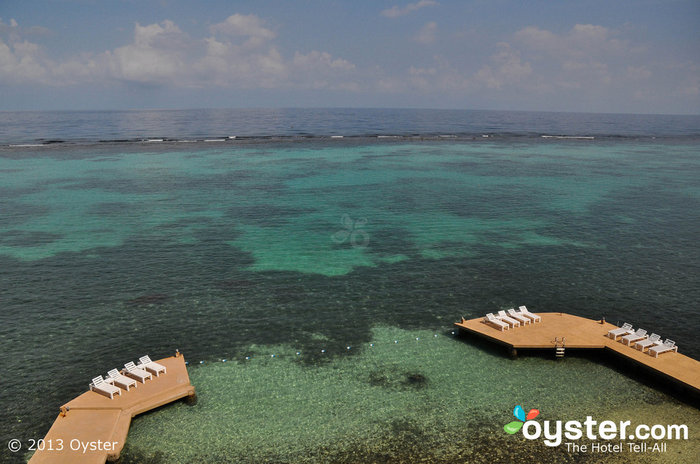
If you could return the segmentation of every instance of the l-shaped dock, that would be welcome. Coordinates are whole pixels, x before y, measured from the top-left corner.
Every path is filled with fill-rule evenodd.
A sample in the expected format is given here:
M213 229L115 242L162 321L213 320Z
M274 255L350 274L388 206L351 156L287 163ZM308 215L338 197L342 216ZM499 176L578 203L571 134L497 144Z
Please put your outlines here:
M87 391L61 407L59 415L43 440L43 449L36 451L30 460L29 464L103 464L108 460L117 460L125 443L132 418L137 415L185 397L194 397L196 391L190 382L184 357L178 353L174 356L155 361L166 367L167 372L137 385L111 399L94 391Z
M477 336L508 348L514 356L518 350L542 350L551 349L554 354L557 348L574 349L602 350L612 352L663 377L683 387L687 388L696 395L700 395L700 362L694 359L677 352L667 352L655 357L608 337L608 332L618 327L603 320L598 321L564 313L537 313L542 321L502 331L484 322L482 318L463 320L454 324L461 332Z

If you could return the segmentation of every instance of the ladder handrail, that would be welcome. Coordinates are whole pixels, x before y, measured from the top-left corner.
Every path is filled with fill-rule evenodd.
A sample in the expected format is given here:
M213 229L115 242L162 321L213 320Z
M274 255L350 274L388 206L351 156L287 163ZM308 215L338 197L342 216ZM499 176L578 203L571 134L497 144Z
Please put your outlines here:
M565 337L561 337L561 341L560 342L559 337L555 337L554 344L555 342L555 357L559 358L563 358L565 355L565 347L566 339Z

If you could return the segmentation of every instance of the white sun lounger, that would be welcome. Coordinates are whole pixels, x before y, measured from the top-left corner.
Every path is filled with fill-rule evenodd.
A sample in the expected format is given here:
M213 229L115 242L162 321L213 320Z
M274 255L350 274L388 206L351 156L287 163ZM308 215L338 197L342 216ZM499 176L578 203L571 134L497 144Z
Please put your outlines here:
M90 390L109 397L111 399L113 399L115 393L121 395L121 390L117 387L105 381L101 375L100 376L93 378L90 386Z
M518 327L522 324L517 320L508 316L504 310L501 310L496 317L502 321L507 323L513 327Z
M649 337L643 340L637 342L633 347L642 352L647 348L658 345L662 345L661 338L658 334L652 333Z
M149 372L158 376L162 373L166 373L166 367L158 363L152 361L148 355L139 358L140 364L136 367L147 370Z
M112 383L117 386L122 388L128 391L130 387L137 387L137 381L129 377L122 375L117 369L113 369L107 372L108 377L107 381Z
M663 344L652 347L647 351L648 354L657 358L659 354L670 351L674 351L677 352L678 348L675 344L675 342L669 339L666 339Z
M512 308L508 310L507 311L508 315L513 318L521 322L521 324L526 325L532 323L532 320L526 316L522 315L518 313Z
M614 340L619 336L624 335L622 336L628 335L633 333L632 326L632 325L628 323L624 323L622 327L610 330L607 335L608 337L613 339Z
M140 368L136 367L133 362L129 362L125 364L125 375L140 381L144 384L146 379L152 379L152 374Z
M526 306L519 306L520 314L531 319L532 319L533 322L541 322L541 317L529 311Z
M647 338L647 331L641 328L632 334L627 335L623 337L618 341L629 346L633 343Z
M484 322L490 324L495 327L501 330L502 331L507 330L511 327L506 323L495 317L492 313L488 313L484 318Z

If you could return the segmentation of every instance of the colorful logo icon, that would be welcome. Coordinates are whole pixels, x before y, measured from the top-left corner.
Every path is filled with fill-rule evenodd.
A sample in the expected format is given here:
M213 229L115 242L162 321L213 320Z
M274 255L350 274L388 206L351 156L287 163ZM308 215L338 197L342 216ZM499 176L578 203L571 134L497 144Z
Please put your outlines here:
M513 421L507 424L503 427L506 433L511 434L511 435L517 433L522 427L525 421L533 419L539 415L540 411L537 409L531 409L526 415L524 410L521 405L516 405L513 411L513 414L518 421Z

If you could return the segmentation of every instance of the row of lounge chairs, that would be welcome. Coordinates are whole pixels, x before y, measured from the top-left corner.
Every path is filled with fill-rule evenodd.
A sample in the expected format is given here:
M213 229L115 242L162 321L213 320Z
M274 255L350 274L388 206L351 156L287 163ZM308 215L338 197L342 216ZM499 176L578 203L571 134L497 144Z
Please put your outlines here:
M484 321L485 323L489 324L502 331L536 322L541 322L541 317L532 313L524 306L520 306L518 312L514 309L504 310L499 311L497 316L490 312L485 316Z
M154 374L158 377L161 373L166 374L166 367L158 363L152 361L148 355L139 358L138 366L133 362L129 362L124 365L124 369L120 372L116 368L108 371L106 379L101 375L93 378L89 389L109 397L112 400L116 394L121 396L122 390L128 391L132 387L137 388L137 381L143 383L148 379L152 379Z
M625 323L622 327L611 330L608 332L607 336L629 346L632 346L638 350L644 352L646 348L646 353L657 358L659 354L667 352L677 352L678 348L673 340L667 339L662 342L660 335L653 333L647 336L647 331L643 329L638 329L634 331L631 324ZM619 341L616 337L620 337Z

